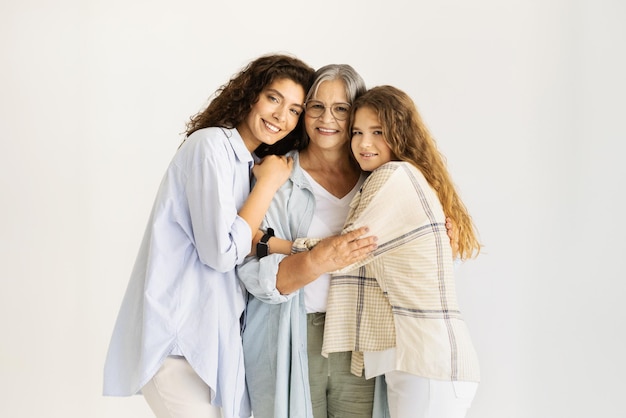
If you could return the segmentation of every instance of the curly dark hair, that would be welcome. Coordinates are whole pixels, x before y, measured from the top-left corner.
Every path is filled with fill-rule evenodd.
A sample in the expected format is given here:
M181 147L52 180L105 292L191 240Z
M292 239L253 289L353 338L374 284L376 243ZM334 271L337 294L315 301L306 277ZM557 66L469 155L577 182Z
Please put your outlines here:
M187 124L186 137L198 130L209 127L221 127L230 129L234 128L246 118L251 110L252 104L256 103L262 90L275 81L281 79L289 79L302 86L306 93L313 83L314 70L302 61L292 56L284 54L271 54L257 58L232 77L229 82L223 85L214 93L214 97L205 109L191 117ZM270 146L263 144L257 149L256 154L260 157L271 154L283 154L292 149L300 149L303 135L303 124L301 116L295 129L284 138L275 144Z

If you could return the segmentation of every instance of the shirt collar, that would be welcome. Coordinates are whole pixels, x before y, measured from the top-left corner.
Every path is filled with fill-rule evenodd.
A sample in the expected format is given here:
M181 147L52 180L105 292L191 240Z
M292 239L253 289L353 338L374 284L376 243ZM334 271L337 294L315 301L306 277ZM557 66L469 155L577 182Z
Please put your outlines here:
M312 190L312 188L305 176L302 168L299 161L299 152L295 151L292 151L286 154L294 159L294 168L290 176L291 181L298 187L300 188Z
M224 133L230 142L236 157L239 161L243 162L252 163L257 160L247 148L243 140L238 131L234 128L231 129L221 128Z

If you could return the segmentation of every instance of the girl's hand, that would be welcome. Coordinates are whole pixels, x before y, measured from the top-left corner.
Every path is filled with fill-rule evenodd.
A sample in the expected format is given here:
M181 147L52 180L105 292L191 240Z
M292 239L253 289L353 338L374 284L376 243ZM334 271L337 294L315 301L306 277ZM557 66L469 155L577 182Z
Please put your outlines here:
M447 234L450 239L450 243L452 250L453 258L457 258L458 256L459 245L458 244L458 238L459 232L458 227L450 217L446 217L446 224Z

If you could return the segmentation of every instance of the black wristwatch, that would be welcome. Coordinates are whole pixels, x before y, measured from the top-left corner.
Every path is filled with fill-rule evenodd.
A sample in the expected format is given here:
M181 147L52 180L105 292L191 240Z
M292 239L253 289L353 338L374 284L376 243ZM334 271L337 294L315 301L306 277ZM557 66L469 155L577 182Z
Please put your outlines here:
M274 236L274 231L272 228L268 228L266 233L263 236L256 246L256 253L258 258L266 257L269 253L269 246L268 242L270 238Z

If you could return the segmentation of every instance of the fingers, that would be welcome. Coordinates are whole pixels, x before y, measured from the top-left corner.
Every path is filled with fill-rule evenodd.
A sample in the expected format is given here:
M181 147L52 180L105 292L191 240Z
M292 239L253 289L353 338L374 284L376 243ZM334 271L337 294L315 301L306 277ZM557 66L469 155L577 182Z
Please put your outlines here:
M276 168L285 169L291 170L293 166L293 159L289 157L284 156L273 155L275 156L269 156L264 158L273 157L274 157L274 160L273 165L274 163Z
M257 165L261 165L265 163L267 163L271 164L272 162L279 163L286 163L293 162L293 158L285 156L286 155L267 155L258 162Z
M363 227L346 234L343 237L348 246L348 256L352 262L358 261L370 253L377 248L377 237L373 236L362 236L368 232L369 232L369 228Z
M366 257L376 249L377 245L373 239L368 238L366 239L359 239L354 250L352 250L350 254L351 262L352 263L359 261Z
M450 217L446 217L446 223L445 221L446 230L448 236L450 240L450 244L452 249L453 258L456 258L458 255L459 245L458 240L459 232L458 228Z
M366 226L341 235L333 236L322 240L313 250L318 263L326 269L325 271L331 271L339 269L360 261L377 248L377 237L373 236L364 236L370 230Z
M445 226L449 237L452 238L455 232L454 227L454 225L452 221L449 217L446 217L445 222Z
M369 228L365 226L352 231L347 233L343 235L347 242L351 242L356 240L369 232Z

